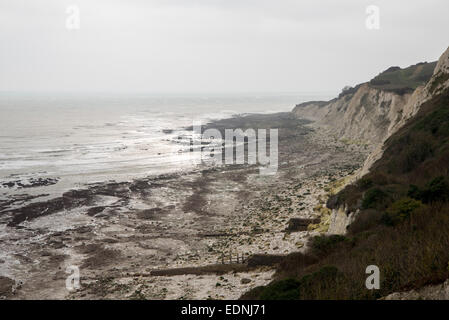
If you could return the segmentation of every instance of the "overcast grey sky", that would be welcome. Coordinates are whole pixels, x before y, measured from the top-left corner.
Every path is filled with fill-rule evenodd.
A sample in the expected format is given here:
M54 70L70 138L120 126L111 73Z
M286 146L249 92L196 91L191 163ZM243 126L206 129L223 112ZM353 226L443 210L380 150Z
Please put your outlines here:
M422 61L436 60L449 45L449 0L304 0L42 0L0 0L0 91L130 91L155 93L174 92L180 93L233 92L307 92L338 91L345 85L352 85L368 80L391 65L407 66ZM368 30L365 25L367 5L377 5L380 9L380 30ZM80 30L69 30L66 27L68 5L77 5L80 10Z

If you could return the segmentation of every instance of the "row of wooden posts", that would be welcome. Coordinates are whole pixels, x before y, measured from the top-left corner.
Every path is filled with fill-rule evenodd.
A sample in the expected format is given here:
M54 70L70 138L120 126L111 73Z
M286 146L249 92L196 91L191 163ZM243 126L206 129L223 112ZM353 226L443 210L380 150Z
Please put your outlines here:
M226 254L222 253L221 256L220 260L221 264L228 264L237 263L237 264L241 263L241 264L245 263L248 258L249 255L248 255L244 253L240 254L238 253L233 257L232 251L231 253L224 255Z

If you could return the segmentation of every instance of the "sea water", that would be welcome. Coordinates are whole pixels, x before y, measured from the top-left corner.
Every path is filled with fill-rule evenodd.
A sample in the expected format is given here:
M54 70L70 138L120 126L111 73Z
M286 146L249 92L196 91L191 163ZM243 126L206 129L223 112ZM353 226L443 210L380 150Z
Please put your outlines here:
M312 94L297 93L279 94L228 94L190 95L100 94L38 94L0 93L0 198L15 193L35 194L39 193L58 194L75 187L81 187L87 184L109 181L128 181L136 178L191 169L191 162L188 157L182 156L185 145L177 143L179 136L191 134L185 128L191 126L194 120L204 123L247 113L265 113L290 111L296 104L304 101L329 99L331 95L326 93ZM53 178L55 183L44 186L31 187L38 178L44 179ZM20 185L13 183L19 181Z

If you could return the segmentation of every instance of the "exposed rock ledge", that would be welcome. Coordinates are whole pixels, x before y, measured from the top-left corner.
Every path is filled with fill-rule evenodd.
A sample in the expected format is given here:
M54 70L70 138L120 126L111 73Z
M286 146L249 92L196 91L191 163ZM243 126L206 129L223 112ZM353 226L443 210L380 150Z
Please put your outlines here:
M350 212L344 207L340 207L337 209L333 209L331 213L329 228L327 232L328 235L338 234L342 235L346 233L347 228L355 219L359 211L354 212Z

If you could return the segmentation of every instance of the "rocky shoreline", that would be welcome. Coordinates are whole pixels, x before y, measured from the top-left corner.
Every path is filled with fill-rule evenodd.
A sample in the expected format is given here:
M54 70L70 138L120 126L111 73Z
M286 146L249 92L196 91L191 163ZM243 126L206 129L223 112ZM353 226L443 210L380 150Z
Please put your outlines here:
M0 293L10 299L235 299L251 288L270 282L274 272L269 263L258 263L248 268L248 260L242 263L221 264L225 258L239 256L249 258L255 255L282 255L305 249L308 237L327 231L330 215L325 206L328 194L338 187L340 181L358 170L370 149L368 145L352 144L310 128L290 114L254 115L222 120L208 126L219 128L279 128L279 170L276 176L260 176L256 167L234 165L211 168L202 168L188 172L146 178L128 182L109 182L67 192L60 197L23 206L2 201L0 211ZM65 283L67 266L79 266L81 278L81 288L73 293L66 290ZM154 272L174 269L182 272L165 274Z

